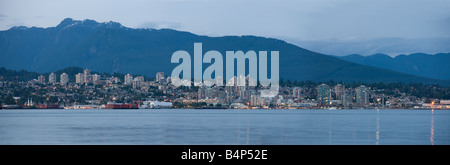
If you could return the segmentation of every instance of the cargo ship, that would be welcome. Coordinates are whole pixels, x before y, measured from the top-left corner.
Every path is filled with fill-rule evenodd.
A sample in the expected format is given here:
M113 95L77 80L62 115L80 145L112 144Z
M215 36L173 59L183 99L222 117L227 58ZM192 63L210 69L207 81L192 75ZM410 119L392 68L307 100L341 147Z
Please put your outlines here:
M1 109L21 109L21 107L17 105L3 105L2 104Z
M41 105L36 105L36 108L39 109L64 109L64 106L63 105L55 104L39 104Z
M36 109L36 105L35 107L34 105L30 106L25 105L20 107L23 109Z
M138 104L132 104L116 103L109 103L102 106L103 109L137 109L139 108Z

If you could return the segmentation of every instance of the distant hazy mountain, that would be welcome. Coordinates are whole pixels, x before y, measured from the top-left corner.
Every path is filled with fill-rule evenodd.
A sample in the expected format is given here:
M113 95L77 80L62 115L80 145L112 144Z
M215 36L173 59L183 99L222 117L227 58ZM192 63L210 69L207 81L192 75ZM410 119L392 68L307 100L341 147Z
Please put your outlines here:
M302 80L323 81L327 80L372 82L376 81L393 82L408 82L449 83L442 81L437 81L432 79L415 76L375 67L362 65L344 60L331 56L316 53L276 39L252 36L235 36L215 37L201 36L190 33L167 29L156 30L152 29L134 29L125 27L118 23L114 22L99 23L92 20L77 21L69 18L63 20L57 27L39 28L15 27L5 31L0 31L0 65L8 69L22 69L39 72L50 72L70 66L76 66L91 69L100 72L115 72L141 74L153 77L158 72L162 71L169 75L177 64L170 64L171 55L178 50L184 50L189 51L193 59L193 50L194 42L203 42L203 53L209 50L217 50L225 57L225 51L230 50L234 51L241 50L270 51L277 50L280 54L280 77L292 80Z
M383 54L375 54L370 56L352 55L344 56L339 58L360 64L378 67L400 72L419 76L437 79L448 80L450 79L450 64L449 66L450 58L450 53L441 53L433 55L420 53L417 53L409 55L400 55L393 58L387 55Z
M331 55L341 56L345 56L351 54L359 54L365 56L367 56L382 52L383 53L391 56L395 56L401 54L410 54L420 52L433 53L431 54L446 52L450 52L450 38L422 38L416 39L394 38L386 38L364 39L352 39L344 40L334 39L312 40L301 40L293 38L289 38L285 37L284 40L295 44L313 51Z

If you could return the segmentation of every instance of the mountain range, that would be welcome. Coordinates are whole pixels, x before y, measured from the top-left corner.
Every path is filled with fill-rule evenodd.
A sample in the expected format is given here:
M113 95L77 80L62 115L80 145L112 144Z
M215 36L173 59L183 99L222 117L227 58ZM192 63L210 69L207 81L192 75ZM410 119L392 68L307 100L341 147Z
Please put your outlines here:
M158 72L165 72L168 76L177 65L169 62L174 51L185 50L193 56L194 42L203 42L203 52L210 50L217 50L224 56L226 51L234 51L241 50L245 52L250 50L259 51L279 51L280 57L280 77L292 80L301 80L324 81L331 80L349 82L353 81L370 82L410 82L450 84L450 81L442 80L404 73L387 69L381 67L369 66L349 61L336 57L310 51L278 39L254 36L233 36L213 37L197 35L192 33L168 29L137 29L125 27L116 22L108 22L100 23L93 20L75 20L67 18L55 27L44 28L19 26L0 32L0 66L5 68L18 70L23 69L36 72L51 72L71 66L87 68L99 72L106 72L111 73L115 72L139 74L153 77ZM204 64L204 69L208 66Z
M346 56L338 57L338 58L349 61L364 65L373 66L400 72L418 76L431 78L445 80L450 80L450 53L439 53L434 55L421 53L415 53L408 55L400 55L393 57L383 54L376 54L369 56L363 56L355 54Z

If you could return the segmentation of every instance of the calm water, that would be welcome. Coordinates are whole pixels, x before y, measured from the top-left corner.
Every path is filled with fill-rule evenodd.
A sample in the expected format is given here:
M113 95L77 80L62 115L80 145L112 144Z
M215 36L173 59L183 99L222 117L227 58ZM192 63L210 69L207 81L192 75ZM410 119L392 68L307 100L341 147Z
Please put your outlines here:
M319 144L323 145L334 144L355 144L384 145L393 144L410 145L437 145L450 144L450 111L434 110L338 110L331 111L325 110L196 110L168 109L164 110L0 110L0 144L259 144L263 145L270 144L307 144Z

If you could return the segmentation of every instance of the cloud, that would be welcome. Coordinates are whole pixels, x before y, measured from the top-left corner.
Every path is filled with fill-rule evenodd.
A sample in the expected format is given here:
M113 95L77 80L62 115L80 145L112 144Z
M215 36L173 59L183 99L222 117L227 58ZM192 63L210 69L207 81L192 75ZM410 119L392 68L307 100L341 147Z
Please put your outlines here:
M6 19L6 15L5 15L1 13L0 14L0 21L2 21Z
M164 28L177 29L181 29L182 27L181 23L172 22L168 22L160 21L162 22L156 21L157 22L153 21L155 22L145 22L138 25L138 28L146 28L159 29Z
M13 27L18 26L24 26L25 24L24 22L18 19L14 18L12 18L2 13L0 13L0 29L2 30L6 30Z

